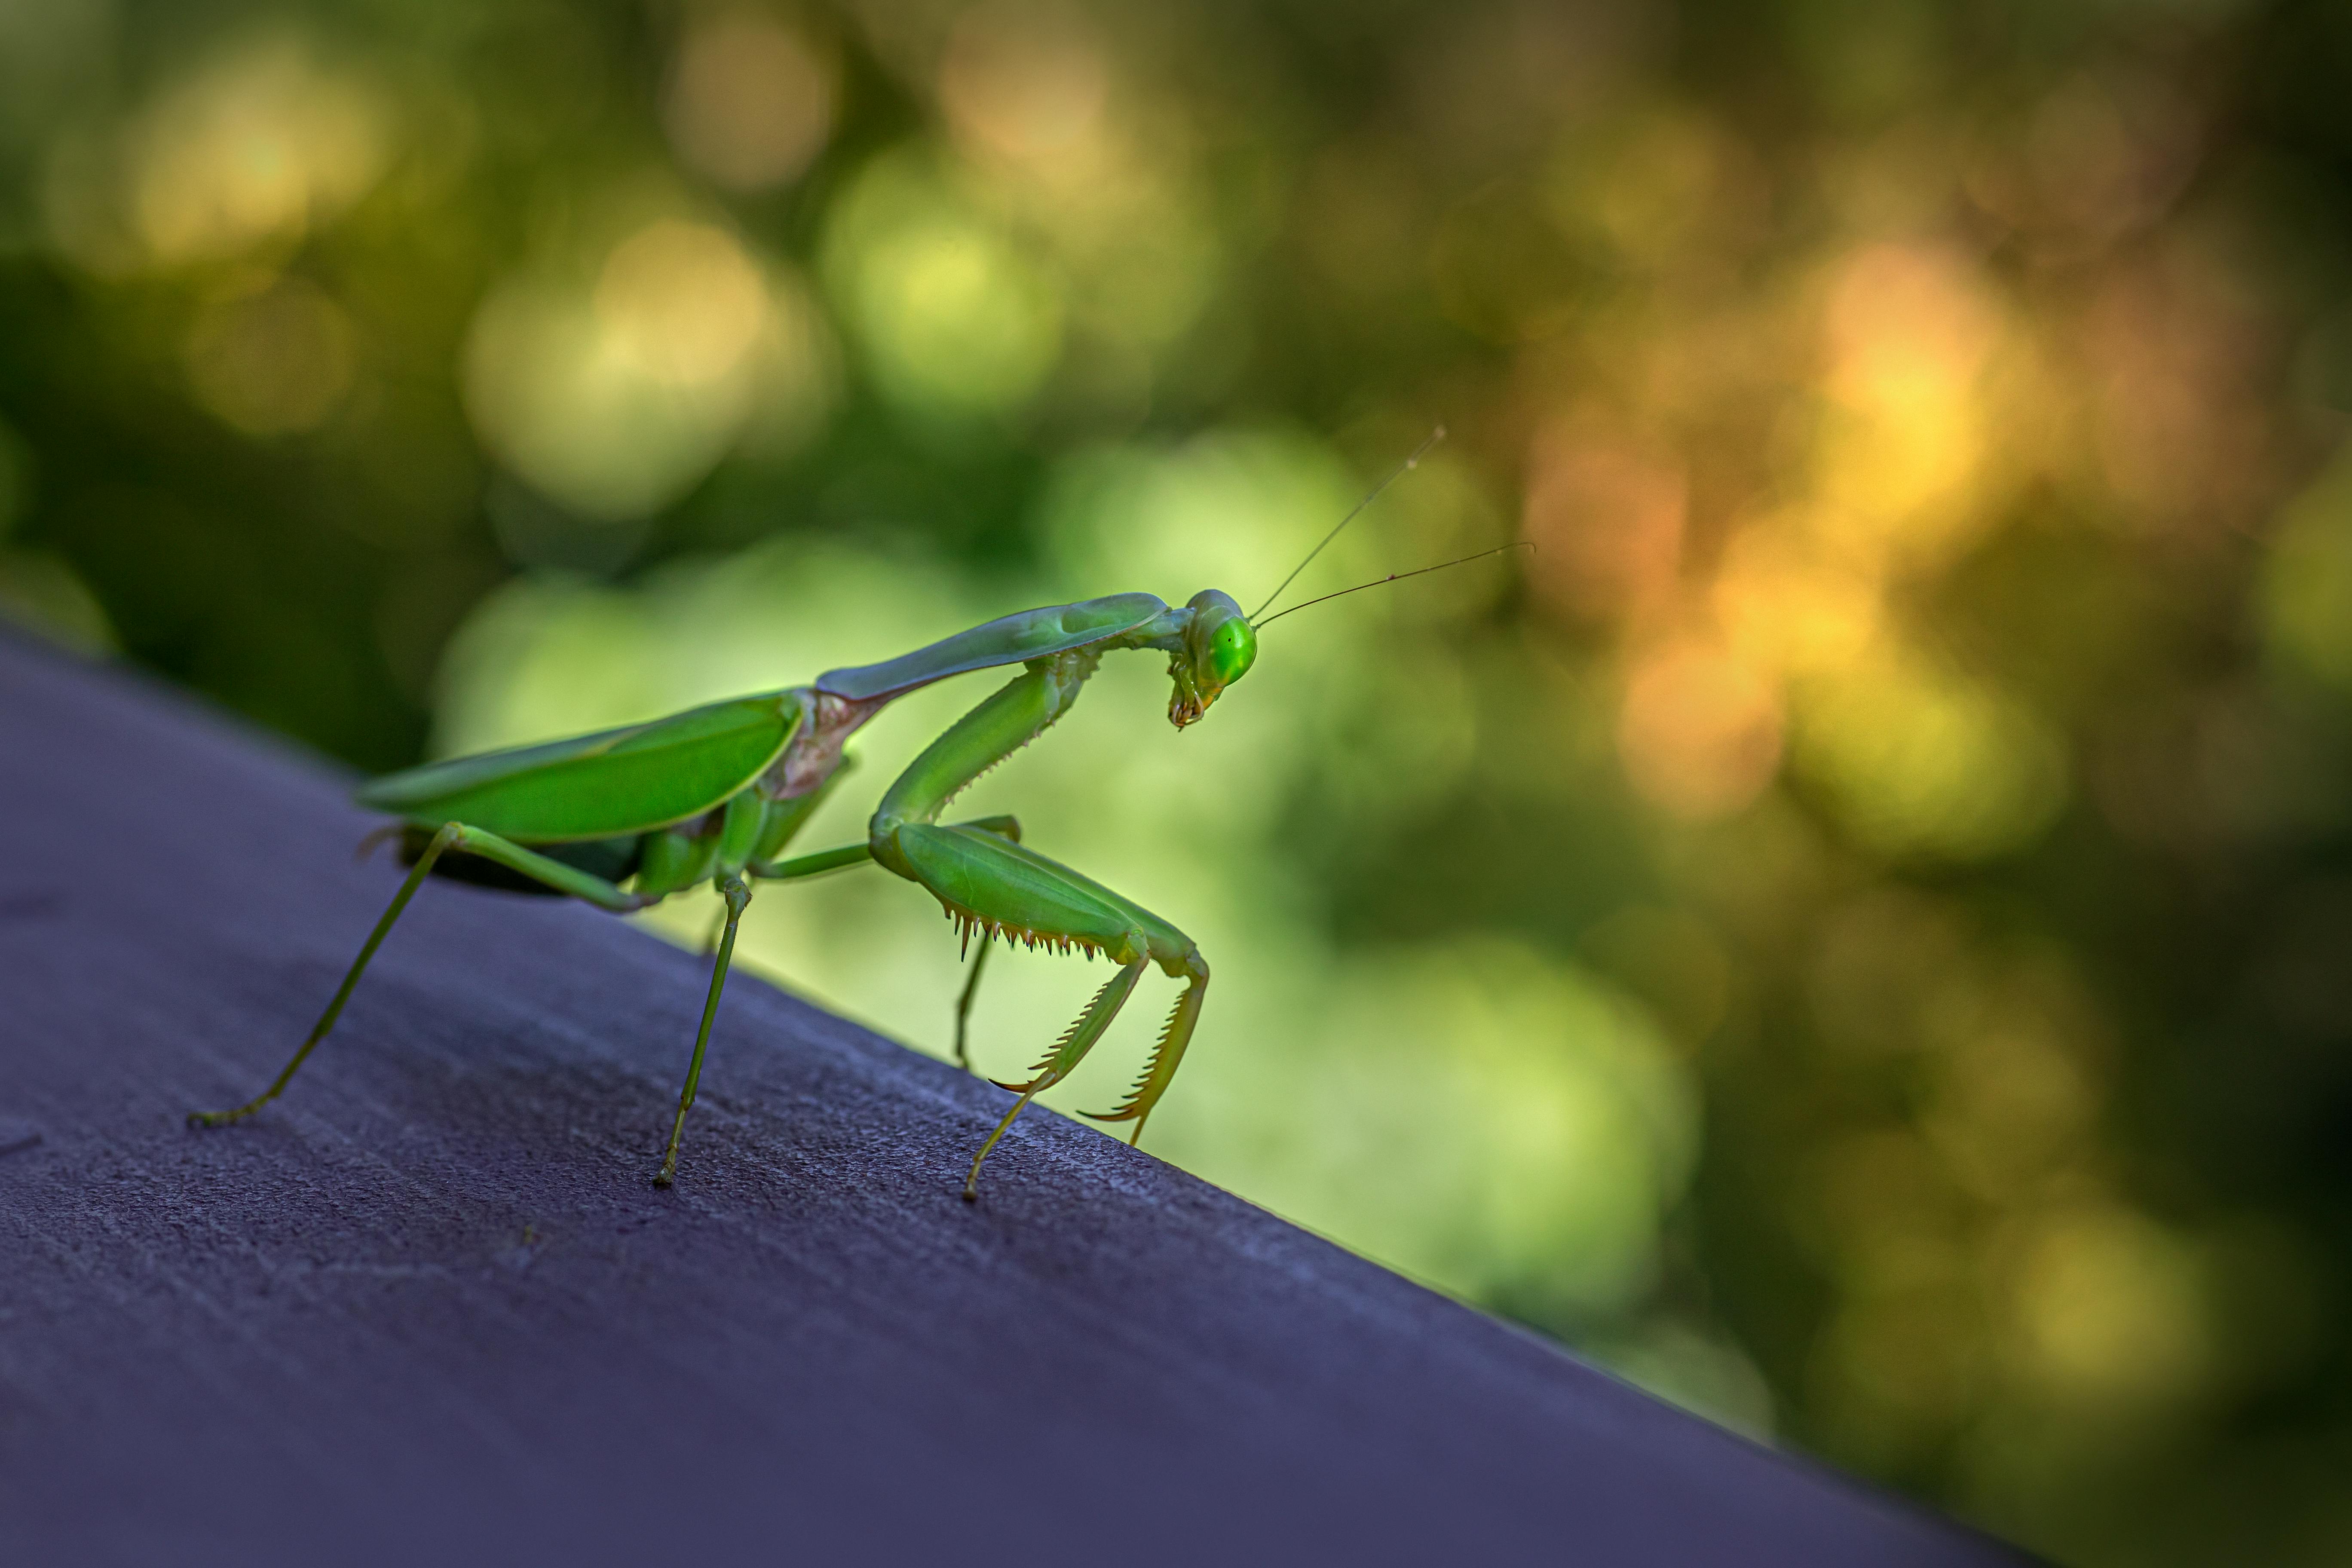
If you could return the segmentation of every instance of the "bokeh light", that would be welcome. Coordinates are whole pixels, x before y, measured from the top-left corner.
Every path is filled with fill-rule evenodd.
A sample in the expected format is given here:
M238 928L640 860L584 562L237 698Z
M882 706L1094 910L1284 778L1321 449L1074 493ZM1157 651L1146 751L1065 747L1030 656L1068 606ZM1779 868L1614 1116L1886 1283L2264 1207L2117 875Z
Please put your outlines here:
M57 168L49 185L57 236L87 262L106 269L129 264L178 265L237 256L258 243L292 243L357 200L379 176L391 152L391 116L380 95L357 75L321 65L312 46L299 37L280 37L229 49L166 86L96 147L60 142L59 156L85 161Z
M866 168L840 205L826 239L827 274L879 390L909 412L950 417L1011 412L1036 392L1054 367L1061 346L1063 305L1054 280L969 202L923 154L905 150Z
M586 279L555 271L512 279L486 298L473 323L464 359L468 407L487 444L541 491L587 519L640 518L670 502L704 477L742 434L761 405L805 436L829 399L830 359L800 285L781 269L772 278L732 235L709 224L662 217L618 241Z
M777 18L745 10L730 10L697 18L679 43L663 106L666 125L683 162L720 186L741 191L761 191L796 178L819 153L832 132L837 94L835 68L809 40Z
M1190 930L1216 973L1202 1031L1149 1134L1152 1152L1746 1431L1826 1457L2073 1563L2326 1563L2352 1557L2345 1143L2352 1100L2352 125L2341 9L2277 1L2006 11L1771 0L1748 7L1119 7L1092 0L611 6L501 0L383 20L299 3L265 22L207 0L160 13L35 2L0 12L0 616L83 649L117 651L365 768L620 722L902 652L995 614L1114 592L1225 590L1253 608L1433 426L1454 433L1311 564L1284 604L1515 542L1512 554L1335 599L1270 626L1250 677L1180 738L1157 659L1110 659L1059 729L979 783L968 803ZM858 872L758 896L741 945L750 966L923 1050L940 1051L961 970L936 907L887 876ZM1080 965L1023 953L998 960L975 1022L982 1068L1025 1065L1092 989ZM810 846L855 840L883 782L987 689L979 679L909 697L859 737L860 769L807 831ZM1165 999L1153 988L1053 1107L1102 1110L1132 1075ZM696 899L644 923L698 942L711 910Z
M216 301L197 317L186 348L187 374L198 401L229 425L250 435L264 436L311 429L326 420L351 388L354 367L354 331L347 314L315 286L287 278Z

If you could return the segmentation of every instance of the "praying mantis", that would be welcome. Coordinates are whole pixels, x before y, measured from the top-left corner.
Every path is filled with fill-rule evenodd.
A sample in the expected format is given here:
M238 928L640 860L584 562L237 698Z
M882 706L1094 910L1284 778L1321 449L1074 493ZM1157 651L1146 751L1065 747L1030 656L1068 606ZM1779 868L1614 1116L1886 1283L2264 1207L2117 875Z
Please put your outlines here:
M215 1128L250 1118L279 1095L333 1027L366 968L429 876L571 897L615 913L629 913L709 883L725 904L711 976L656 1185L670 1186L742 918L756 881L789 881L871 863L920 886L937 899L964 941L982 940L956 1007L955 1057L969 1067L964 1030L991 943L997 939L1109 960L1117 970L1023 1081L998 1085L1018 1096L973 1155L961 1194L975 1200L982 1164L1030 1100L1071 1075L1106 1033L1150 965L1184 984L1140 1075L1119 1105L1094 1120L1132 1123L1132 1143L1173 1079L1201 1017L1211 972L1197 944L1171 921L1026 847L1014 816L940 821L961 790L1066 716L1104 656L1125 649L1165 652L1173 686L1167 716L1179 731L1195 721L1255 664L1266 611L1318 552L1444 432L1440 429L1331 531L1252 616L1226 592L1206 588L1178 607L1147 593L1126 593L1005 615L882 663L827 670L811 684L716 701L648 722L420 765L370 781L355 793L360 805L392 815L409 871L303 1043L264 1092L230 1110L191 1113L191 1125ZM943 679L1015 664L1022 671L935 739L882 795L864 843L779 858L845 771L845 742L892 701ZM1387 583L1500 552L1490 551L1378 580Z

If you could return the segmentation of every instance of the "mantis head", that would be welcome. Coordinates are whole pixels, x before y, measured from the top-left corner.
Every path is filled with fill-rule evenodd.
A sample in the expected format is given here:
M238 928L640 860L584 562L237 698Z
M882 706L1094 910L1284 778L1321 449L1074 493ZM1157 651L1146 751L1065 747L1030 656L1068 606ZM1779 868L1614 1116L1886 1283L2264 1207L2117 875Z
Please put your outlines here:
M1445 435L1442 425L1336 525L1280 584L1255 615L1244 615L1237 602L1222 591L1207 589L1196 594L1185 606L1191 614L1170 663L1175 688L1169 710L1170 720L1180 731L1201 717L1224 689L1245 674L1255 659L1259 628L1297 610L1376 586L1533 545L1520 541L1434 565L1401 573L1293 605L1269 616L1265 613L1314 559L1397 478L1416 466L1421 456Z
M1256 655L1256 635L1249 619L1228 594L1209 588L1195 595L1186 605L1192 614L1184 629L1181 647L1171 655L1171 673L1175 685L1169 710L1170 721L1180 730L1200 719L1223 690L1248 671Z

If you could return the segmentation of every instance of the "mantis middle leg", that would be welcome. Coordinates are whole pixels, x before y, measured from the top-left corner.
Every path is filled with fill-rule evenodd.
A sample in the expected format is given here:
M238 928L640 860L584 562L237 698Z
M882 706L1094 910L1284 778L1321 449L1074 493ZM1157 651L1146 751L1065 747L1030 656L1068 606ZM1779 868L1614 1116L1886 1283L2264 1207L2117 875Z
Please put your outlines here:
M749 875L762 879L788 879L804 878L872 861L871 844L861 844L817 853L764 866L755 864L746 868ZM969 1072L968 1023L991 946L984 939L977 953L971 956L969 976L958 997L954 1014L953 1056L958 1066ZM1007 815L973 819L960 826L994 834L1014 843L1020 842L1022 828L1016 816ZM717 953L722 931L728 930L729 917L723 912L705 944L705 952Z
M726 909L722 939L716 952L713 973L663 1164L654 1179L656 1186L667 1187L673 1184L685 1121L697 1097L700 1069L731 960L739 921L751 899L750 889L740 875L730 874L719 878L718 886Z

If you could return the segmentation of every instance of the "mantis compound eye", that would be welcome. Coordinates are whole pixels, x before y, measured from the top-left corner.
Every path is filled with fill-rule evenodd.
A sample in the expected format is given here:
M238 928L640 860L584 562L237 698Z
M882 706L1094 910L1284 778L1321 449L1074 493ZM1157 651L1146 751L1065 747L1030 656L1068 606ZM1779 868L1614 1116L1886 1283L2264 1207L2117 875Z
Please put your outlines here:
M1246 620L1236 617L1225 621L1216 628L1210 640L1209 661L1216 684L1222 687L1239 679L1253 665L1256 653L1256 640L1255 631Z

